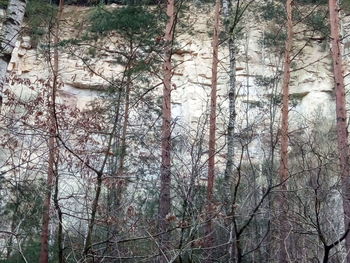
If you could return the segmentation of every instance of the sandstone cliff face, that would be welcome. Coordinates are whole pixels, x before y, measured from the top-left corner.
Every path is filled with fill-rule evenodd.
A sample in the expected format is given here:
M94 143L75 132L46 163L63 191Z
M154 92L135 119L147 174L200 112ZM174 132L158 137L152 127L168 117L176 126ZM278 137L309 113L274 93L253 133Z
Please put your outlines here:
M177 39L179 46L176 50L174 56L176 67L173 79L173 115L175 119L191 126L195 126L201 116L206 113L209 97L211 78L211 55L212 51L210 34L211 30L210 10L199 10L193 7L188 18L192 26L191 32L182 32L178 34ZM62 85L59 91L59 96L61 100L70 105L78 106L81 110L109 86L108 79L117 78L124 68L117 63L113 51L118 49L118 36L113 36L109 39L100 39L93 44L103 48L97 54L92 46L87 46L72 48L60 48L60 69L59 75ZM258 80L262 77L278 76L281 69L283 57L277 57L259 44L259 40L263 36L266 29L263 22L256 23L252 13L245 18L244 36L239 41L239 54L237 62L238 98L237 96L238 121L243 127L248 113L251 122L255 122L259 115L267 109L263 107L274 93L279 93L280 84L274 88L258 85ZM329 47L311 41L303 50L293 66L292 80L290 89L292 101L291 116L291 125L295 129L303 123L319 117L330 119L329 124L333 124L334 110L333 83L329 53ZM21 77L33 80L50 78L50 66L48 60L49 53L38 47L33 47L29 37L23 36L17 44L8 71ZM82 35L87 23L88 8L78 7L65 7L61 39L71 39ZM220 130L225 130L227 108L228 64L228 53L227 46L222 45L220 51L219 99L222 110L222 114ZM24 91L15 86L16 92L22 96L28 96L33 92L23 87ZM113 5L109 8L119 8ZM45 44L44 38L41 44Z

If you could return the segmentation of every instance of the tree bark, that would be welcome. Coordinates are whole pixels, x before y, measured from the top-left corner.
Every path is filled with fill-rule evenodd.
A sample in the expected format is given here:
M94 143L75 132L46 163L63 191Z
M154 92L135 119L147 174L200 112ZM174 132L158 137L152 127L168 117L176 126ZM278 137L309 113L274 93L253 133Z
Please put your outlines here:
M64 263L63 246L63 215L59 202L59 197L58 199L59 191L59 178L58 174L56 174L55 189L53 200L54 200L55 208L57 213L58 221L57 239L58 259L58 263Z
M126 144L126 139L128 127L129 118L130 102L130 95L132 82L131 77L129 73L126 74L128 74L127 79L127 83L125 92L125 96L124 117L122 127L122 132L120 146L120 158L118 167L117 172L117 176L125 176L124 172L125 168L125 164L126 150L127 145ZM120 181L121 183L117 185L117 193L116 208L120 207L124 191L127 189L128 181L125 177L125 179L121 178ZM133 54L133 50L131 47L130 54ZM130 63L132 63L132 58L130 58ZM127 71L130 70L128 67Z
M229 60L229 86L228 90L229 108L229 117L227 131L227 149L226 164L224 178L224 189L225 193L224 198L224 203L227 216L229 213L230 215L232 204L232 189L234 162L234 134L236 118L236 109L235 105L236 91L236 50L235 37L233 34L233 28L230 28L234 25L230 25L230 17L232 14L232 4L231 0L223 0L223 15L226 23L225 30L228 38ZM229 258L229 262L234 262L235 258L235 234L233 223L233 219L229 219L228 225L230 230L229 231L229 242L230 242L228 250Z
M230 189L233 171L234 147L234 134L236 115L235 101L236 93L236 51L235 38L232 34L227 26L226 31L228 35L229 59L230 66L229 71L229 89L228 93L229 103L229 118L227 132L227 152L225 174L225 189L226 193L230 193ZM229 0L224 0L225 6L228 10L224 9L224 16L227 21L229 19L229 15L232 11L232 6Z
M125 93L125 99L124 116L122 132L121 141L120 152L120 160L118 170L118 175L119 175L123 176L125 167L124 166L126 154L126 139L128 124L129 118L130 98L130 90L131 80L128 80L128 82ZM122 188L120 191L123 192Z
M337 136L338 150L340 165L340 174L342 186L343 207L344 213L344 227L346 232L350 222L350 181L349 174L350 170L349 165L349 157L348 134L347 125L346 102L346 97L344 81L343 63L342 58L340 36L340 29L339 8L336 0L329 0L329 11L331 35L331 49L333 64L333 69L335 85L336 107L336 118ZM350 235L347 235L345 239L345 246L347 254L346 258L346 262L350 263Z
M217 87L218 65L218 55L220 26L219 22L220 18L220 6L221 2L220 0L216 0L215 9L214 19L215 19L214 25L213 36L213 52L212 67L211 90L210 110L209 127L209 145L208 174L207 197L207 205L208 213L207 211L206 238L206 247L209 248L213 246L214 240L212 221L213 216L213 198L215 175L215 166L216 144L216 119L217 97ZM212 249L208 249L207 257L206 262L213 262L212 255Z
M171 104L171 89L172 67L172 50L176 21L175 0L168 0L167 5L167 11L168 21L167 21L164 39L165 39L165 58L163 66L164 73L163 86L162 119L161 156L161 161L160 178L161 182L159 204L159 229L162 234L160 236L160 248L163 255L160 259L160 262L167 262L166 256L163 251L168 249L169 241L169 233L167 233L168 227L167 217L171 210L171 198L170 194L171 178Z
M42 226L41 235L41 245L40 258L39 263L48 263L48 243L49 235L50 207L52 191L53 185L54 185L55 169L54 165L55 161L55 135L56 133L55 122L53 119L52 112L50 118L49 123L50 121L49 132L50 136L48 144L49 150L48 169L47 182L47 186L43 208ZM51 108L53 103L52 100L49 106ZM55 84L52 89L55 89Z
M291 59L292 43L293 33L292 10L292 4L293 0L286 0L287 24L287 38L285 44L285 49L284 72L282 91L282 113L281 136L281 151L280 158L279 177L281 185L281 192L278 199L280 211L279 212L279 262L281 263L288 262L287 258L288 258L287 252L290 227L289 227L287 214L288 210L287 203L288 199L286 197L287 191L288 169L288 147L289 143L288 132L289 100L290 69L291 65Z
M0 109L1 111L2 97L2 93L5 82L8 65L11 59L12 53L14 48L20 31L24 16L27 2L26 0L10 0L8 4L6 18L2 26L1 33L1 38L0 51L1 49L0 58Z
M64 0L60 0L59 9L57 16L54 39L54 44L53 73L53 83L49 101L49 108L48 110L50 114L49 117L49 135L50 135L48 144L49 148L48 170L47 181L47 186L45 198L43 206L42 226L41 235L41 247L39 259L39 263L47 263L49 251L48 247L49 233L50 209L51 201L52 189L54 185L54 179L56 174L55 165L57 156L56 149L56 144L55 142L57 133L56 126L55 106L56 100L56 94L58 83L57 84L58 76L58 50L57 46L59 42L59 24L60 20L63 10Z

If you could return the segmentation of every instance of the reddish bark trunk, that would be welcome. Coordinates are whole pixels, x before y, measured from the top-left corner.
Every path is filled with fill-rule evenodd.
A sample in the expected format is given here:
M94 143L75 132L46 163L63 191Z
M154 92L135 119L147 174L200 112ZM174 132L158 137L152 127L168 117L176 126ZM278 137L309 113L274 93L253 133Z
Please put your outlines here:
M208 208L207 216L208 216L206 228L206 246L210 247L214 244L213 228L212 224L213 212L213 197L215 174L215 165L216 143L216 118L217 96L218 55L219 41L219 30L220 6L221 2L220 0L216 0L215 10L214 19L215 17L213 36L213 53L212 68L211 91L210 114L209 126L210 124L209 133L209 145L208 174L207 197L207 210ZM212 252L209 248L206 262L212 262Z
M331 42L332 46L331 50L333 62L333 68L335 85L336 107L337 137L340 165L340 173L342 185L343 206L345 231L349 227L350 219L350 200L349 157L348 135L347 124L346 103L344 79L344 75L342 65L342 61L341 46L339 28L340 24L339 17L339 8L336 0L329 0L329 9L331 33ZM345 247L347 251L347 262L350 263L350 235L347 235L345 239Z
M45 198L43 206L42 230L41 233L41 245L40 258L39 262L42 263L48 262L48 249L49 229L48 231L49 226L50 216L49 214L51 201L52 189L54 184L55 170L54 163L55 165L55 139L56 131L54 118L50 109L50 125L49 130L50 136L48 144L49 150L48 169L47 182L47 186ZM49 107L52 107L53 102L51 102ZM55 84L52 89L55 89Z
M291 63L291 56L293 32L292 13L292 4L293 0L286 0L287 24L287 39L285 45L284 75L283 79L282 94L282 113L281 136L281 151L279 172L279 176L281 184L281 193L278 199L279 203L278 205L280 209L279 214L279 241L280 246L279 251L279 263L288 262L287 257L287 249L289 246L288 238L290 227L289 228L287 213L288 211L286 194L287 194L288 166L288 147L289 143L288 132L289 100L290 69Z
M163 88L162 118L161 156L161 164L160 177L161 183L159 205L159 229L162 234L160 236L160 249L165 250L167 249L169 240L169 233L165 233L168 229L167 215L171 212L171 198L170 194L171 178L171 155L170 157L171 149L171 89L172 67L171 59L172 55L172 44L174 36L174 31L176 22L175 7L175 0L168 0L167 5L167 13L168 19L164 38L165 40L165 58L163 66L164 73ZM160 260L160 262L168 262L164 255Z
M41 233L41 247L39 259L40 263L48 263L48 248L49 232L50 210L52 190L54 184L55 170L56 149L55 148L56 125L55 116L55 106L57 85L58 71L58 51L57 47L59 40L59 23L63 10L64 0L60 0L59 7L59 11L57 15L56 30L54 38L54 57L53 70L53 84L51 93L49 101L49 109L50 114L49 119L49 134L50 136L48 144L49 150L48 168L47 183L47 188L44 202L43 207L42 228Z

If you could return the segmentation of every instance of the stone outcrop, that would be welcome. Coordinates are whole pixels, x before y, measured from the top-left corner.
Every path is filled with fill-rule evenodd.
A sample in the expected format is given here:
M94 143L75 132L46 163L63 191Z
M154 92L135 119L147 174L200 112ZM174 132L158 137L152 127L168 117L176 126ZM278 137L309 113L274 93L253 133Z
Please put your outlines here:
M208 25L208 14L202 11L196 13L196 18L190 18L193 27L191 33L180 33L177 40L181 47L176 48L173 57L177 66L173 76L174 89L173 93L174 117L180 119L186 123L194 124L207 108L211 80L211 39L209 35L211 29ZM117 47L117 43L100 41L98 44L103 50L96 55L93 47L82 49L78 47L74 50L61 49L59 62L60 66L60 81L64 84L58 93L66 100L82 108L110 85L109 80L117 77L124 68L116 62L113 52ZM300 121L300 117L312 116L317 109L322 108L326 117L333 118L334 107L331 65L328 48L324 49L315 40L311 45L307 46L302 55L294 65L290 90L294 105L291 116L292 121ZM264 29L255 25L253 19L247 18L244 39L240 39L240 51L237 60L237 76L239 88L237 105L244 111L244 107L260 107L272 92L270 88L263 87L256 84L258 78L262 76L273 76L280 68L280 64L272 54L259 45L259 40L264 33ZM28 36L23 36L16 46L8 71L32 80L50 77L50 66L47 61L48 52L41 48L35 48ZM69 39L81 35L84 30L84 22L88 13L89 8L66 7L64 13L63 33L61 39ZM222 45L220 51L220 71L218 83L219 99L225 108L227 104L228 62L227 46Z

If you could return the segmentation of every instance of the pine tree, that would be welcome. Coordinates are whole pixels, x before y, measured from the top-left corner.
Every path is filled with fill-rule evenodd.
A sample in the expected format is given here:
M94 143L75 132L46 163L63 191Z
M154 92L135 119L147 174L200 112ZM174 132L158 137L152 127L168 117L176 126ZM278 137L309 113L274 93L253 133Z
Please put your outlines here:
M207 239L206 246L209 248L214 244L214 236L212 223L213 213L214 190L215 174L215 166L216 144L216 128L217 94L218 65L219 62L218 57L219 45L220 23L220 11L221 1L217 0L215 5L213 39L212 45L213 49L212 58L212 67L211 88L210 109L209 126L209 130L208 173L207 198L207 210L208 208L207 217L206 233ZM213 262L212 254L214 250L209 249L207 257L206 262Z
M282 192L278 198L280 210L279 213L279 242L280 246L279 251L279 263L288 262L287 253L289 238L289 227L287 214L288 210L287 203L288 198L286 198L287 191L288 169L288 153L289 137L288 133L289 115L289 89L291 65L291 58L293 34L292 5L293 0L286 0L287 24L287 38L285 43L284 66L284 70L282 92L282 113L281 136L280 140L281 142L281 146L279 176Z
M344 227L346 231L350 225L350 178L349 155L348 134L345 91L344 78L343 65L341 49L340 33L339 26L340 28L339 13L339 7L336 0L329 0L329 11L331 34L331 49L333 64L333 69L335 86L336 108L336 121L337 135L338 151L340 163L340 174L342 186L342 192L344 216ZM346 259L348 263L350 262L350 235L347 235L345 239L345 246L347 254Z
M166 26L164 39L165 41L165 55L163 67L163 83L162 120L161 154L161 160L160 179L161 183L159 203L159 229L161 233L160 238L160 249L163 250L163 255L160 260L160 262L167 262L166 254L164 252L168 247L170 239L170 235L168 232L168 225L167 216L169 216L171 211L171 195L170 191L171 183L171 93L172 63L172 49L173 45L175 28L177 21L176 22L175 0L168 0L167 5L167 12L168 20Z

